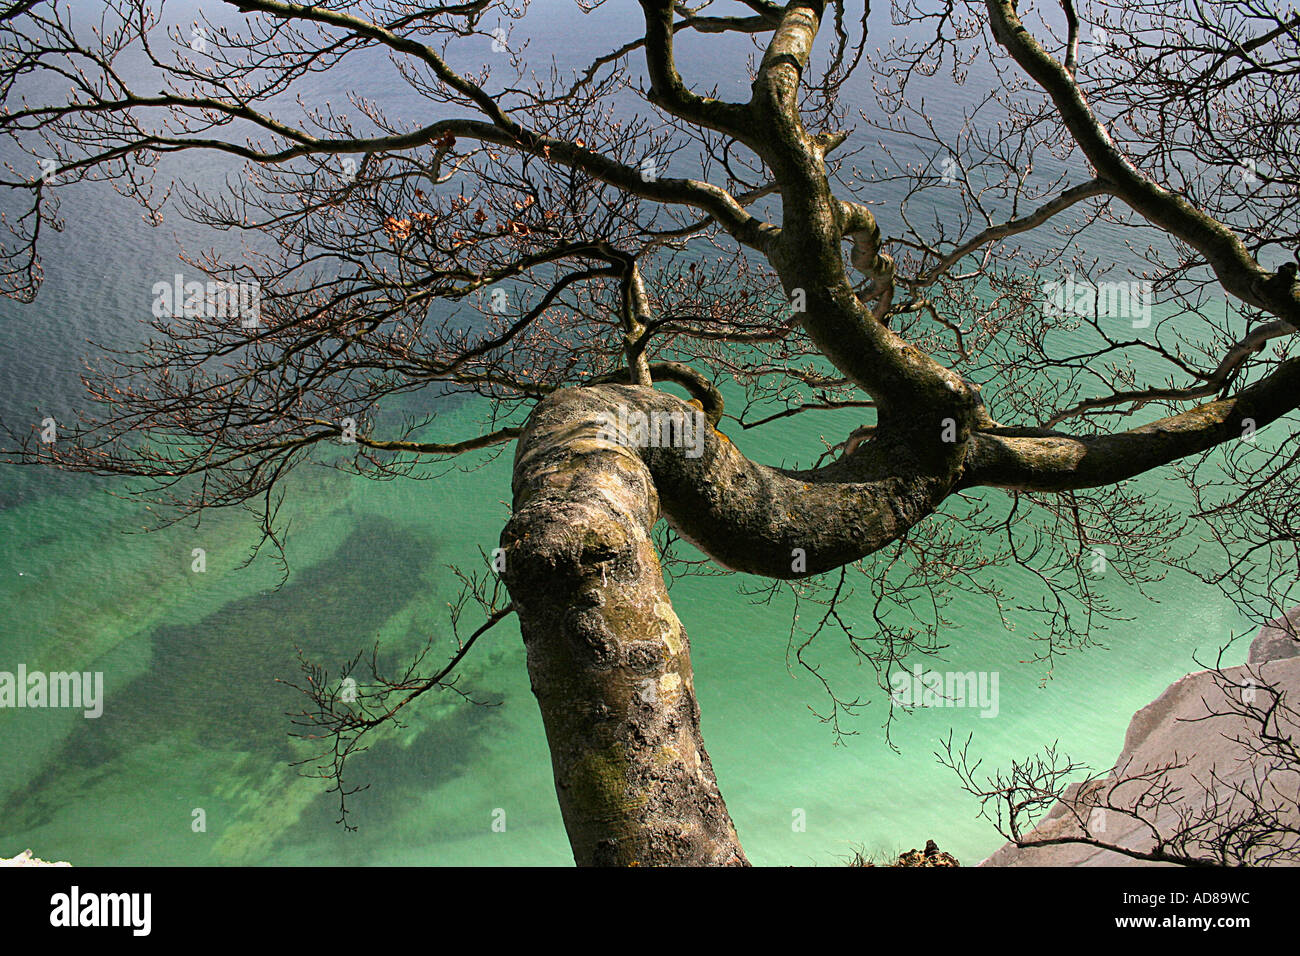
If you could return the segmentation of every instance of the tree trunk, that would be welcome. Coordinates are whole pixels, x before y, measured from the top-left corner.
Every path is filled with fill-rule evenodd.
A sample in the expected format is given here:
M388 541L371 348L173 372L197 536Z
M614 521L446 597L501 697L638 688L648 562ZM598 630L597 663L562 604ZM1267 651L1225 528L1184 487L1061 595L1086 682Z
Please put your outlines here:
M671 606L650 532L659 515L659 499L647 468L633 448L598 437L601 425L589 414L575 422L573 402L543 402L520 441L515 464L514 515L501 536L506 553L504 576L520 619L532 687L543 714L558 798L576 862L580 865L748 865L703 744L686 633Z
M661 511L678 533L726 568L791 580L831 570L893 542L944 500L957 476L969 427L965 422L951 445L938 438L906 444L881 434L825 467L802 471L771 468L750 461L714 426L722 407L706 393L697 406L652 388L606 384L556 391L538 404L518 440L513 481L514 515L502 534L505 579L521 623L533 689L543 712L560 805L579 864L744 864L745 860L702 741L686 636L668 598L651 533ZM641 416L676 425L647 430Z

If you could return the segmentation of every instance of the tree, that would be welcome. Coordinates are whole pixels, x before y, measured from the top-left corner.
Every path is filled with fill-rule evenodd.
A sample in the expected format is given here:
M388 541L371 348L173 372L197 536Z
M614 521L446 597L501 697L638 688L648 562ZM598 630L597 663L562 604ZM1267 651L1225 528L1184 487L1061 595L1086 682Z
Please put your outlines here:
M1009 609L989 570L1012 564L1038 583L1042 602L1022 604L1058 653L1114 612L1092 589L1086 564L1100 554L1137 583L1176 562L1181 525L1125 480L1180 461L1204 500L1197 515L1226 554L1218 585L1253 611L1275 617L1296 574L1293 431L1272 445L1255 436L1300 406L1300 359L1289 357L1300 300L1276 249L1296 249L1298 17L1243 0L1204 10L1192 1L1035 5L1004 0L894 3L895 39L869 54L867 9L821 0L743 0L719 11L641 0L636 32L579 72L538 75L507 25L527 17L527 4L231 0L192 24L176 24L136 0L111 0L96 20L56 3L14 2L4 11L3 130L27 156L3 184L26 204L6 216L5 291L29 301L40 281L40 235L60 226L59 191L80 181L107 181L159 219L172 194L157 175L172 154L214 150L246 163L245 177L212 194L180 183L177 203L197 223L249 236L246 254L190 256L212 285L160 291L152 338L86 377L104 415L62 428L58 442L14 432L14 459L139 479L183 513L253 503L273 544L279 482L315 454L381 477L430 475L430 464L514 445L514 512L492 557L510 597L471 573L465 591L485 608L485 628L517 613L549 743L561 809L578 863L745 863L701 736L687 637L667 595L663 562L698 571L671 543L680 537L719 568L756 576L826 608L805 639L837 627L883 680L908 651L934 647L947 591L967 591ZM869 420L807 469L755 463L720 429L859 407ZM294 98L306 79L349 58L390 67L433 113L402 120L367 98L308 107ZM341 714L318 686L303 720L333 736L332 775L365 732L450 677L450 668L375 682L371 710ZM492 409L480 434L440 441L392 410L419 391L481 395ZM747 96L700 89L686 63L752 41ZM849 570L862 571L876 597L873 635L860 634L838 614ZM925 93L960 88L977 62L997 81L962 108L930 113ZM1139 265L1087 258L1080 237L1103 228L1127 237ZM870 108L844 102L849 78L867 71L877 96ZM870 206L886 187L903 196L887 236ZM466 65L491 43L506 77ZM453 321L447 302L478 309L469 326ZM727 413L722 385L741 389L741 414ZM831 722L856 706L829 690ZM852 109L881 143L853 136ZM1115 312L1147 334L1115 333ZM1149 381L1132 364L1135 357L1163 370ZM592 18L611 11L578 0Z

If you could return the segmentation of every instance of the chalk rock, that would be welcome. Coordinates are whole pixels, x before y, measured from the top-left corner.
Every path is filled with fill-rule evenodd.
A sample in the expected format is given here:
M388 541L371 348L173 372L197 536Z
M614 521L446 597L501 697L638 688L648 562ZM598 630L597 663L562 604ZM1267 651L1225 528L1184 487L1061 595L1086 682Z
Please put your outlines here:
M1237 739L1250 739L1259 727L1240 716L1221 713L1230 709L1213 671L1201 671L1178 679L1153 702L1135 713L1126 734L1123 750L1115 764L1121 775L1131 777L1143 771L1181 762L1164 774L1166 781L1182 790L1184 807L1203 806L1205 782L1216 779L1217 795L1232 811L1246 808L1246 799L1230 791L1233 783L1249 788L1251 764L1241 758L1247 753ZM1300 607L1262 628L1251 646L1247 665L1223 669L1224 678L1242 686L1231 693L1252 694L1251 684L1268 684L1285 693L1288 706L1300 707L1300 644L1293 636L1300 627ZM982 862L980 866L1149 866L1172 865L1139 860L1119 852L1081 844L1023 847L1007 843ZM1142 823L1117 810L1092 809L1086 821L1094 837L1119 847L1142 851L1151 845L1150 832ZM1026 837L1029 842L1082 835L1078 814L1067 805L1079 799L1079 784L1075 784ZM1300 827L1300 773L1289 769L1274 772L1269 779L1270 793L1280 800L1283 820ZM1166 836L1178 825L1177 808L1165 808L1153 816L1145 814ZM1142 791L1140 785L1117 786L1110 799L1121 810ZM1285 721L1284 732L1293 737L1300 735L1300 727Z
M43 866L70 867L71 863L46 861L35 857L30 849L26 849L13 858L0 858L0 867L9 866Z
M1249 652L1248 663L1253 665L1269 661L1286 659L1300 656L1300 606L1263 626L1252 642Z

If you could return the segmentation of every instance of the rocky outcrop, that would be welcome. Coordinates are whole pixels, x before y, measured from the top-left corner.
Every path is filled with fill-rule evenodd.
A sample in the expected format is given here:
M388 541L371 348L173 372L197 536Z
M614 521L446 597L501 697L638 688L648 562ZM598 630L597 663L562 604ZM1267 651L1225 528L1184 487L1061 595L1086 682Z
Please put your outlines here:
M914 848L907 852L900 855L897 861L894 865L900 867L960 867L960 862L948 852L940 851L934 840L928 840L924 851L920 851Z
M1256 684L1268 684L1284 692L1291 708L1300 704L1300 642L1295 638L1300 625L1300 607L1263 627L1252 643L1246 665L1224 669L1218 681L1213 670L1186 675L1164 691L1156 700L1136 713L1129 726L1123 748L1110 778L1101 784L1103 790L1116 780L1116 772L1128 778L1147 770L1174 765L1162 775L1166 783L1181 790L1183 808L1191 810L1204 804L1206 784L1214 780L1215 794L1227 812L1239 812L1250 803L1232 789L1235 784L1252 793L1251 768L1240 740L1252 737L1259 727L1235 714L1224 714L1224 679L1241 686L1232 692L1251 695ZM1095 839L1123 848L1145 850L1153 843L1150 830L1122 810L1131 809L1144 787L1134 784L1114 788L1110 798L1115 809L1077 812L1070 806L1090 806L1075 784L1064 792L1063 797L1026 837L1026 842L1071 838L1082 834L1081 816ZM1077 843L1022 848L1008 842L979 865L984 866L1132 866L1171 865L1140 860L1116 851ZM1300 773L1293 769L1274 772L1268 779L1269 792L1288 824L1300 827ZM1166 838L1180 822L1177 808L1143 814ZM1280 731L1291 738L1300 732L1293 719L1282 718Z
M0 858L0 867L9 866L43 866L70 867L71 863L46 861L35 857L30 849L26 849L13 858Z
M1270 622L1262 628L1251 644L1248 657L1248 664L1253 665L1271 661L1300 657L1300 605L1282 617Z
M892 867L960 867L959 861L949 853L940 850L934 840L927 840L924 851L913 849L900 854L895 862L881 865ZM877 864L864 856L859 852L848 865L852 867L876 868Z

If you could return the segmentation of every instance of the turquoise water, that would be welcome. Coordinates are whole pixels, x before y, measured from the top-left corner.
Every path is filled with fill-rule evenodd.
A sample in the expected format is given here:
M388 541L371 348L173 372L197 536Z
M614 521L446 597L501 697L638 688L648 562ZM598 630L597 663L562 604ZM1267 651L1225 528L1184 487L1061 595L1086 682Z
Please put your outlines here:
M289 764L310 752L288 736L298 695L275 680L297 680L296 645L331 670L376 640L394 660L434 637L434 664L453 650L446 606L458 589L448 564L480 569L509 512L509 455L468 474L454 470L437 482L368 482L317 466L294 475L287 500L289 579L278 591L279 569L267 560L239 569L257 533L247 516L234 512L144 535L142 506L113 496L117 485L16 469L0 472L0 604L0 670L103 670L107 695L102 718L88 721L72 711L0 710L0 856L33 847L41 856L84 864L563 864L570 861L551 782L548 755L513 619L492 631L467 661L460 687L491 706L470 706L454 695L422 700L402 730L386 734L352 765L352 782L371 785L351 800L355 834L338 827L335 797ZM1031 625L1022 615L1009 632L984 602L957 595L948 610L940 670L998 672L999 715L987 720L975 709L921 709L899 717L888 746L880 729L888 703L874 676L834 637L822 638L813 656L839 693L871 700L842 746L813 713L827 703L820 684L786 660L792 601L752 604L738 589L760 583L738 577L684 578L671 591L692 643L705 738L743 843L755 864L833 864L858 847L886 854L934 840L966 862L976 862L1002 842L932 755L942 737L972 734L990 769L1056 741L1075 758L1105 767L1118 751L1131 713L1247 626L1229 601L1176 572L1142 597L1111 574L1098 584L1132 621L1111 626L1100 647L1037 663ZM0 378L7 421L40 408L69 415L79 402L75 376L86 338L130 342L154 277L171 274L174 233L191 244L200 236L181 223L150 232L127 203L84 194L73 227L51 244L48 287L30 308L0 302ZM861 422L848 412L731 434L744 453L765 462L806 461ZM478 407L445 406L436 430L451 438L470 433ZM1186 505L1187 489L1162 473L1142 480L1165 505ZM1024 604L1039 598L1009 574L1001 579ZM559 19L539 26L538 46L567 30ZM205 549L207 571L191 571L193 548ZM860 595L848 608L867 621L870 606Z
M0 775L0 848L12 853L31 845L45 855L87 863L564 863L568 853L550 783L547 753L513 621L496 628L469 660L462 689L500 706L474 707L450 696L420 703L406 733L391 735L353 764L354 781L372 785L352 800L358 833L342 833L321 782L293 774L286 712L298 706L294 693L272 679L296 679L294 644L332 668L377 638L396 653L431 635L449 648L445 602L456 594L446 563L478 566L478 548L493 546L505 513L508 467L500 460L475 474L453 473L438 483L369 483L326 470L298 479L291 495L290 581L276 592L278 571L266 563L236 571L253 531L237 514L149 535L121 535L136 516L132 507L98 495L49 497L0 515L5 541L25 541L0 559L0 586L6 613L5 661L25 661L30 669L103 670L107 684L104 716L95 721L53 710L0 712L4 745ZM1129 716L1242 623L1214 593L1176 578L1156 588L1160 605L1121 592L1114 599L1137 620L1107 633L1109 647L1059 657L1053 667L1026 663L1034 648L1025 634L1005 632L983 605L957 598L941 669L999 672L999 716L986 720L974 709L917 710L894 724L892 752L879 732L886 696L832 637L817 655L837 690L873 699L843 747L807 708L824 706L823 691L804 673L785 668L790 605L754 606L735 593L739 578L689 578L673 587L674 603L691 636L707 744L746 848L756 864L830 863L859 844L882 853L935 838L963 859L980 859L999 843L930 754L942 736L975 732L977 748L994 766L1058 739L1073 756L1102 765L1117 751ZM775 431L764 443L738 440L757 459L778 453L784 437ZM207 550L207 573L190 572L192 547ZM206 812L207 832L190 829L195 808ZM505 810L505 832L492 829L497 810Z

